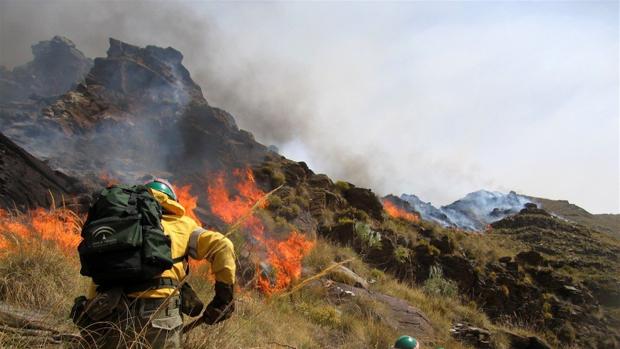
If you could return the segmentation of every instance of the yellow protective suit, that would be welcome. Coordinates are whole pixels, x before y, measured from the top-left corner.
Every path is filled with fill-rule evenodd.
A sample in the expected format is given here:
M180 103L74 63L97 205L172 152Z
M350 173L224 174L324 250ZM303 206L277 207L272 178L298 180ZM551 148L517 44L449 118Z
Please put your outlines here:
M156 190L149 189L162 206L164 211L162 222L164 233L171 238L171 250L173 259L187 255L194 259L205 259L209 261L216 280L231 285L235 284L235 274L236 268L234 247L231 241L222 234L214 231L210 231L202 228L192 219L185 215L185 209L177 202L171 199L165 194ZM175 290L169 287L130 294L129 297L144 298L166 298ZM178 262L170 269L163 272L160 277L169 278L181 281L186 275L184 262ZM96 293L96 285L92 282L87 299L92 299Z

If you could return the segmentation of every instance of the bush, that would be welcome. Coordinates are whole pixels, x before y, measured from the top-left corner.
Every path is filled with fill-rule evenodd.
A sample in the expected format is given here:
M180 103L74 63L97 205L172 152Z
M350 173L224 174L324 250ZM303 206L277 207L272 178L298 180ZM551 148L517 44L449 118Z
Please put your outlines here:
M352 186L348 183L344 181L337 181L335 184L338 189L342 192L344 192L350 189L351 187Z
M366 247L371 248L381 248L381 234L371 229L367 223L361 222L355 222L355 231L358 237L363 243Z
M283 203L281 198L279 196L273 195L268 198L268 207L272 210L276 210L281 207Z
M408 248L398 245L394 251L394 258L398 263L403 264L410 260L410 251Z
M576 332L572 325L568 322L565 322L560 328L557 334L558 339L559 339L563 342L568 343L572 343L575 341L576 337Z
M276 187L284 184L286 180L284 173L278 169L274 169L271 173L271 180L273 185L276 186Z
M432 295L440 296L450 298L456 297L458 294L458 289L457 285L454 281L443 278L443 272L440 266L435 265L430 268L429 277L424 283L423 289L425 293Z

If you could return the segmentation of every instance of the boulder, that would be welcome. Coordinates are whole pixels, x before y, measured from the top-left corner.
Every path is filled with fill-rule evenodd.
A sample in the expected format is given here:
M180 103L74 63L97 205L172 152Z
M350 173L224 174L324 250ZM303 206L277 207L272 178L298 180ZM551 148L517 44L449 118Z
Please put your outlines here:
M369 189L355 187L351 187L344 192L344 196L348 203L352 206L366 212L369 216L373 218L378 220L382 220L383 206L375 194Z
M462 292L466 292L472 289L475 285L478 279L478 277L472 264L468 259L453 255L443 255L439 258L439 262L442 267L443 273L445 277L455 281Z
M314 188L320 188L326 190L330 189L333 185L333 183L329 177L327 175L323 174L317 174L310 176L308 179L308 184Z
M478 327L472 326L468 324L460 323L456 323L450 330L452 336L459 341L463 342L472 346L478 349L492 349L494 348L493 344L491 340L491 332L485 329Z
M551 349L551 346L541 339L537 337L533 336L525 336L519 335L513 332L507 331L503 331L502 334L506 336L510 344L510 348L515 349Z
M432 238L430 243L441 251L442 254L450 254L454 252L455 248L455 246L454 241L447 236L444 236L440 238L442 239Z
M402 299L352 286L341 283L329 282L325 285L328 289L328 296L333 301L338 304L349 301L353 297L365 297L383 304L387 307L388 313L386 317L381 319L388 325L400 333L406 333L419 339L433 338L433 329L430 321L426 315L419 309L410 305L408 302Z
M535 251L529 251L525 252L521 252L516 256L516 260L521 263L530 265L537 266L543 265L545 261L542 255L539 253Z

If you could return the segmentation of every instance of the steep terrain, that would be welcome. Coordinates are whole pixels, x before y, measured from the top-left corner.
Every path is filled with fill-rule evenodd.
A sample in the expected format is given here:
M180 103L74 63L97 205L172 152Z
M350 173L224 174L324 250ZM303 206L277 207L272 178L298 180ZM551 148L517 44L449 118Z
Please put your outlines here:
M27 103L10 102L0 105L0 129L15 142L51 165L93 187L109 180L132 181L147 173L169 176L188 195L183 202L206 225L227 232L246 211L226 215L239 207L255 211L251 225L240 228L261 232L257 235L231 234L238 251L241 292L238 314L221 328L198 330L187 339L190 347L262 347L287 346L317 348L359 347L384 348L399 334L407 333L422 339L425 344L457 348L545 348L560 346L586 348L620 348L616 300L619 241L580 225L571 224L531 205L522 211L522 198L513 193L504 198L489 192L474 193L446 208L445 218L476 230L495 222L485 235L422 222L427 210L412 201L391 196L381 201L371 190L346 182L333 182L328 176L313 172L305 163L288 160L255 141L250 133L239 129L230 113L210 106L182 63L182 54L172 48L136 47L111 38L107 58L98 58L82 83L58 97L32 99ZM7 268L0 268L0 300L25 306L54 297L60 305L51 312L58 317L66 316L66 306L76 294L68 294L62 289L84 290L76 278L77 270L72 238L66 249L54 250L44 238L42 250L20 251L29 244L18 243L1 256ZM298 248L296 260L306 259L288 283L278 289L278 253L288 255L289 243ZM28 222L28 217L0 218L0 237L16 235L15 225L48 235L41 225ZM203 297L209 297L207 266L197 266L193 281ZM44 284L62 284L60 291L40 290L34 271L56 268L62 264L64 273L43 273ZM57 180L42 179L34 197L42 197ZM262 254L252 254L259 247L275 247ZM263 205L251 206L274 189ZM16 236L4 244L8 246L24 237ZM17 283L24 295L11 293ZM1 168L13 178L9 168Z
M50 168L43 162L35 158L16 145L4 135L0 134L0 208L7 210L17 209L23 211L40 207L47 208L51 207L55 204L59 205L70 203L70 199L85 191L84 187L76 180Z

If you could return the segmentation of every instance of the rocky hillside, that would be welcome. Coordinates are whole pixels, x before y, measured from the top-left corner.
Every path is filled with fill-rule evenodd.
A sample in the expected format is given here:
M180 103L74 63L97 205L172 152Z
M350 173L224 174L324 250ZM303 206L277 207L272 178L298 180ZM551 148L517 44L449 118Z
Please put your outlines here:
M620 237L620 214L592 214L580 207L565 200L553 200L535 197L529 197L532 201L537 203L544 209L570 221L591 227L596 230L608 233L616 237Z
M53 170L46 164L26 152L6 137L0 133L0 208L7 210L17 209L23 211L40 207L47 208L51 207L55 204L59 205L63 204L63 199L67 205L73 197L85 191L84 187L75 179Z
M19 104L11 103L0 105L0 129L9 137L35 155L48 161L52 167L88 181L100 177L103 171L109 176L132 181L146 173L159 173L183 182L194 181L215 170L227 169L259 163L269 152L266 147L256 142L250 133L239 129L231 115L209 105L183 65L181 53L171 48L146 47L140 48L110 38L110 46L107 57L95 59L94 64L84 81L58 98L50 97ZM62 51L75 50L68 40L61 40L66 46ZM52 45L56 39L39 45Z
M213 211L210 189L224 180L238 180L238 168L249 168L248 178L255 179L260 191L253 187L248 190L260 194L276 190L255 212L265 233L280 242L300 233L316 246L303 262L302 277L309 279L300 295L278 299L268 313L278 314L277 320L262 318L265 308L251 289L244 296L237 324L257 324L252 331L235 330L239 343L252 343L259 337L267 342L293 337L295 347L330 348L349 346L385 348L398 332L422 337L426 344L458 348L545 348L562 346L584 348L619 348L617 289L619 241L582 226L569 223L531 205L516 215L523 203L514 193L508 194L509 207L493 193L477 192L441 211L452 222L466 220L473 230L494 222L487 234L474 234L420 220L417 209L425 219L425 210L395 197L388 198L397 205L391 209L370 190L314 172L305 163L292 161L273 152L253 139L251 133L239 129L231 115L209 104L183 64L181 53L171 48L137 47L111 38L107 57L97 58L83 81L59 97L49 96L0 104L0 130L22 147L51 165L91 186L102 185L106 178L133 181L147 172L170 177L176 184L190 184L197 216L208 225L225 230L232 222ZM240 283L249 286L258 272L271 278L274 265L260 262L257 268L247 247L260 239L235 240L241 268ZM211 340L211 346L190 337L194 347L237 347L205 330L199 333ZM63 190L63 182L45 175L40 184ZM228 189L239 195L249 188L236 182ZM33 263L10 261L28 274ZM44 192L41 187L28 200L37 205ZM0 221L0 228L10 231L11 222ZM230 199L229 206L238 206L240 198ZM72 295L57 295L64 303ZM16 174L2 167L13 181Z

